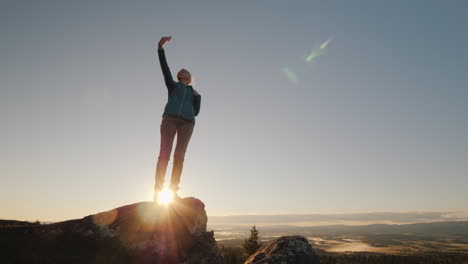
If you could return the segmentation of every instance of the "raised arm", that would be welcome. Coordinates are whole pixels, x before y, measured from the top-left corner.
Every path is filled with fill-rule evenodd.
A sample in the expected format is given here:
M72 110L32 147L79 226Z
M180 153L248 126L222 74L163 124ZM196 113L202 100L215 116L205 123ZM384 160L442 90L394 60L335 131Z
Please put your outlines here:
M166 41L170 41L171 37L164 37L159 41L158 48L158 54L161 67L164 76L165 82L167 88L169 93L171 93L175 86L175 82L173 79L167 62L163 45Z

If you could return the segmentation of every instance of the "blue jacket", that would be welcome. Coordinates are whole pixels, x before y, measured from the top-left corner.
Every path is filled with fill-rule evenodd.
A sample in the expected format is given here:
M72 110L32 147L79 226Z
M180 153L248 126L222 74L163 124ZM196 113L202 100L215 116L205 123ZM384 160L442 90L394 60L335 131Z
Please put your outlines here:
M168 100L164 110L164 113L174 116L177 116L184 119L195 123L195 116L197 116L200 110L201 96L193 94L193 87L190 85L185 85L180 82L175 82L172 77L166 58L165 53L163 48L158 48L158 54L161 67L164 77L166 86L168 90Z

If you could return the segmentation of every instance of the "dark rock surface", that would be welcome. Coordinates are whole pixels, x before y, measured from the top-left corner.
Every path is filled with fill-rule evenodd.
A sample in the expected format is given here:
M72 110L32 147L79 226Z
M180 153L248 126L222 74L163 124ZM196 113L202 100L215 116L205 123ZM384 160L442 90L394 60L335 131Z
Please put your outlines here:
M244 264L310 264L317 263L315 254L312 249L311 245L308 243L307 239L301 236L283 236L264 247L261 248L248 259Z
M196 198L190 197L172 203L168 206L162 205L156 205L152 202L142 202L129 205L79 219L44 225L7 225L0 228L0 254L2 258L2 263L214 263L224 263L218 251L213 232L206 232L207 218L204 204Z

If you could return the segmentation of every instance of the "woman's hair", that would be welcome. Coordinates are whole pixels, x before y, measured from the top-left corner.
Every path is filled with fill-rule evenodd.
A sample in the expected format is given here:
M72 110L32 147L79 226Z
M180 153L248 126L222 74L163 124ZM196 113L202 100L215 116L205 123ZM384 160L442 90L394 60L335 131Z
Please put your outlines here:
M181 69L178 73L177 76L177 78L180 82L182 78L183 79L187 79L186 80L188 79L190 84L191 80L191 75L189 71L185 69Z

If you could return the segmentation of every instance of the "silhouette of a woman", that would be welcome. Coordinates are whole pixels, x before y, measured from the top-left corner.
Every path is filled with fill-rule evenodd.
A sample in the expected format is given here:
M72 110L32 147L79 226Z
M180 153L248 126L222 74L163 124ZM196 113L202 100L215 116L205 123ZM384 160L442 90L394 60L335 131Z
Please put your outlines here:
M190 85L192 79L190 72L185 69L181 69L177 75L178 82L174 81L167 63L163 46L166 41L170 41L172 37L162 37L158 44L158 54L160 63L168 93L168 100L165 107L160 127L161 139L159 156L156 167L155 180L155 193L154 198L156 202L158 193L163 189L165 176L175 136L177 133L177 141L174 153L171 181L169 188L173 193L176 199L180 199L176 192L179 190L180 177L181 177L185 153L195 125L195 116L197 116L200 110L201 98L200 94Z

